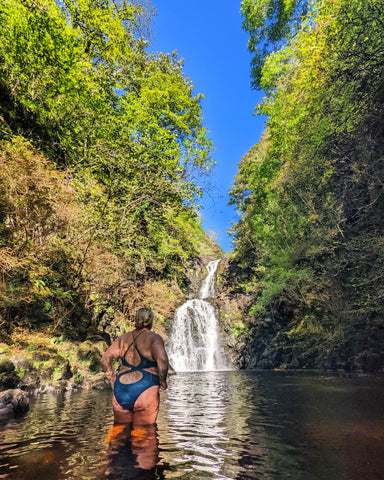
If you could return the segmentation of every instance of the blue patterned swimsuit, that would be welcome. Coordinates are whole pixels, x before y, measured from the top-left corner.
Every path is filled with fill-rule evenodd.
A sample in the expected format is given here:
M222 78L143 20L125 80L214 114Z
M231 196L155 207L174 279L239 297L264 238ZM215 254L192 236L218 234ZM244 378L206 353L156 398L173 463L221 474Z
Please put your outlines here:
M155 361L151 361L143 357L137 347L136 342L137 337L144 332L140 332L135 339L133 332L132 334L133 340L121 358L123 366L130 368L131 369L118 374L114 383L114 394L117 401L122 408L126 410L132 410L137 399L144 391L153 386L159 386L160 384L159 376L146 371L145 369L158 366ZM140 357L140 363L136 366L132 365L126 361L125 357L132 344L133 344ZM135 383L125 384L120 382L120 378L125 375L134 371L138 371L142 374L142 378Z

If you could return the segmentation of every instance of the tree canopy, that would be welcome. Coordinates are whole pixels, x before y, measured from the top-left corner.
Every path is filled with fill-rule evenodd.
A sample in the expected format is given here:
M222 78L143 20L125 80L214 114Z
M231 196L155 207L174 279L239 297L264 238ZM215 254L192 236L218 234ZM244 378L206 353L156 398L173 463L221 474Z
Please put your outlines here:
M146 255L156 256L161 249L172 251L169 235L179 244L174 253L178 256L180 245L177 232L166 231L170 216L196 215L191 208L197 204L201 189L195 179L211 170L212 162L210 155L211 143L202 124L201 95L193 94L193 85L183 74L181 61L173 54L147 54L149 24L152 13L149 4L125 1L85 0L60 2L55 0L17 1L4 0L0 7L0 86L4 122L3 139L9 131L19 133L32 140L35 146L68 171L85 205L92 203L92 210L102 216L103 229L98 229L99 236L112 238L116 248L129 246L131 253L142 244ZM89 188L95 181L98 189Z
M262 68L268 55L276 53L293 38L304 20L308 11L309 7L313 2L309 0L243 0L241 3L241 11L243 18L243 28L249 33L248 48L253 57L251 63L252 71L251 69L252 84L255 88L259 87L262 80Z

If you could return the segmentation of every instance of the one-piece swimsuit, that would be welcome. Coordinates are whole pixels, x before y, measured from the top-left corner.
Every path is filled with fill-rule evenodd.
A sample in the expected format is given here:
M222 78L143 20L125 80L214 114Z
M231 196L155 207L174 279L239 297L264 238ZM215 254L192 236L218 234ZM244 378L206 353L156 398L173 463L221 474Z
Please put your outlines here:
M140 331L135 340L135 338L132 332L133 340L121 358L122 365L130 369L130 370L119 373L116 378L114 385L114 394L117 401L122 408L126 410L132 410L137 399L144 391L153 386L160 386L160 381L159 376L145 370L146 369L157 366L156 361L151 361L143 357L136 345L136 340L141 333ZM133 365L126 361L126 355L132 344L133 344L140 358L140 363L136 366ZM124 375L132 373L132 372L137 371L142 374L142 377L136 382L128 384L121 383L120 379Z

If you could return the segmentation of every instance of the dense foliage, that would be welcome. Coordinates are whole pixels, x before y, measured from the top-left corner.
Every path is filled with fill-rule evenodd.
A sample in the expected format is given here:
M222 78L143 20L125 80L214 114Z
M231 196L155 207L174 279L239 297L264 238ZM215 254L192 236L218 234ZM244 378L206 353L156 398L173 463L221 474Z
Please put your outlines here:
M310 1L306 0L243 0L241 3L241 9L243 16L243 27L249 34L248 48L252 55L251 68L252 66L252 83L257 89L263 77L262 67L266 58L270 53L279 50L294 36L298 29L308 10Z
M254 82L265 90L266 94L257 111L267 116L265 133L258 144L242 159L232 190L232 201L241 213L241 219L233 228L236 247L234 256L248 274L247 289L252 288L255 298L250 313L254 318L251 350L254 365L270 366L312 367L316 366L376 369L384 366L384 313L382 305L384 269L383 255L384 223L383 211L384 145L384 62L384 6L382 0L323 0L314 3L305 17L295 2L275 2L279 5L293 4L285 19L282 10L276 13L281 25L280 31L291 32L295 11L302 20L280 45L280 49L266 54L259 62L261 75L254 73ZM258 31L260 41L267 40L272 23L271 16L265 16L267 35L260 30L260 18L253 15L256 10L265 11L265 0L243 1L246 29Z
M182 62L174 55L148 53L149 26L152 13L151 6L144 2L97 0L60 1L56 0L5 0L0 3L0 134L1 148L0 211L2 291L2 315L8 322L32 316L58 324L66 324L73 335L88 323L80 322L99 293L92 293L95 283L114 289L123 278L180 278L189 258L215 248L203 231L196 209L202 186L198 183L211 169L210 143L202 123L200 96L193 93L193 84L183 75Z

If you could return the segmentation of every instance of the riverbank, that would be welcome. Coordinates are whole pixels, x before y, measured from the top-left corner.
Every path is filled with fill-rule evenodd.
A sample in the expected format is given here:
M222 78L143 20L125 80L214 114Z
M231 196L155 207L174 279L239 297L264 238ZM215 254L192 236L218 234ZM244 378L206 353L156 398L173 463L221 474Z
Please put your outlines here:
M11 344L0 343L0 390L19 388L27 392L36 393L50 391L69 390L83 388L110 388L109 383L105 378L102 371L101 356L108 346L102 336L94 337L83 342L75 342L66 340L62 337L55 337L43 332L31 332L21 328L14 331L11 335Z
M262 283L249 282L248 273L232 256L224 259L220 262L217 273L216 305L219 311L219 321L226 345L229 350L232 362L238 369L253 370L272 370L313 371L379 373L384 373L383 329L378 322L374 330L370 330L361 318L361 327L355 331L351 325L348 330L340 329L324 331L319 325L327 320L319 315L317 328L310 328L311 318L295 307L293 303L288 301L277 303L273 309L257 310L255 306L263 291ZM336 322L336 318L327 317L330 324Z
M66 340L62 337L55 337L46 332L32 332L19 328L10 335L10 344L0 343L0 420L7 420L24 414L28 411L30 395L35 395L41 393L54 393L84 389L110 389L111 387L102 370L101 358L108 345L101 336L81 342L74 342Z

